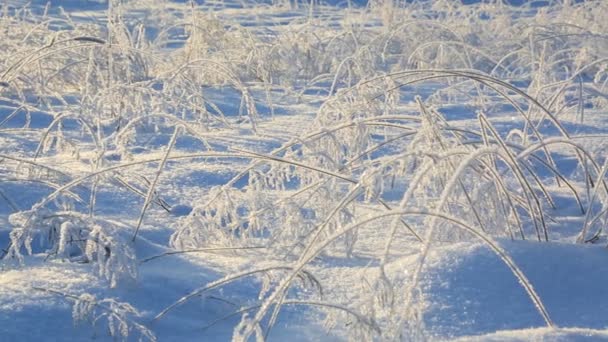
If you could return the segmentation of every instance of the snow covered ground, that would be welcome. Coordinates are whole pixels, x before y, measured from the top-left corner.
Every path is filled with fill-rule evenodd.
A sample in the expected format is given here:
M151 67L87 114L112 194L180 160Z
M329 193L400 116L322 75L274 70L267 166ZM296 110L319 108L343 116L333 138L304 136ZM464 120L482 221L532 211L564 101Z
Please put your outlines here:
M156 340L161 341L228 340L372 340L589 341L608 340L608 241L605 228L608 221L608 1L351 1L307 2L126 0L26 2L7 0L0 6L0 341Z

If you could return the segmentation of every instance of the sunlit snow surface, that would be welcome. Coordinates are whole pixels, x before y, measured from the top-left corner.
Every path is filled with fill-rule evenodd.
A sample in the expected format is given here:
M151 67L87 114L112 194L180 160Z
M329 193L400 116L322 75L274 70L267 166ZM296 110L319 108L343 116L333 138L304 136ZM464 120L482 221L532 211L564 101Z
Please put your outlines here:
M435 1L310 3L289 1L113 1L113 21L108 25L108 1L8 1L0 5L0 259L0 341L158 340L163 341L228 340L242 338L297 341L339 340L580 341L608 340L608 251L602 227L607 221L608 188L602 186L608 141L608 3L601 1ZM419 182L401 213L409 226L380 214L398 208L413 181ZM549 328L529 292L537 294L555 327ZM466 223L447 223L426 215L434 210ZM576 242L586 220L593 220L583 240ZM451 178L466 161L473 165L458 178ZM397 72L423 70L420 74L398 79ZM293 285L283 294L274 293L288 279ZM471 158L483 148L495 155ZM543 140L549 145L552 160L546 159ZM375 215L377 220L349 229ZM465 231L472 226L479 234L477 238ZM408 229L429 242L421 244ZM275 319L272 310L284 299ZM437 165L421 172L432 159ZM530 146L539 148L521 157ZM525 279L514 277L514 267Z

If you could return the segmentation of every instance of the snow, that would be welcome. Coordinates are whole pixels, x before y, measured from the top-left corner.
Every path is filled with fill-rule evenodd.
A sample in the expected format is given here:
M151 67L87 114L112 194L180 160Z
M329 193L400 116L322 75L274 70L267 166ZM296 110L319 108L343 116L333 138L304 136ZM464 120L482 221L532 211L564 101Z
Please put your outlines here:
M430 279L428 292L430 305L428 317L437 327L435 333L441 336L466 336L474 334L490 334L496 331L526 329L542 326L543 322L523 290L509 271L495 255L481 245L453 247L455 250L447 254L448 261L439 261L436 269L428 271ZM605 328L606 307L598 303L598 299L606 295L606 288L602 285L606 267L604 261L606 249L598 246L578 246L557 243L538 246L533 243L505 241L501 244L529 278L545 304L557 326L564 328L578 328L583 327L600 330Z
M608 100L608 7L605 1L436 1L204 1L136 0L27 2L7 0L0 9L0 341L156 340L161 341L235 340L316 341L320 340L591 341L608 340L608 240L605 228L608 223Z

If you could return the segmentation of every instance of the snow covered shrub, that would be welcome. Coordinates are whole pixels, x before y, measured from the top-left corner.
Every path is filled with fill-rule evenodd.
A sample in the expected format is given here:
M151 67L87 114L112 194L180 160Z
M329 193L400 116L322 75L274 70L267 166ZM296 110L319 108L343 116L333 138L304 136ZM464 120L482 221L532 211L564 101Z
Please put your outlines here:
M137 277L137 264L136 257L131 245L125 237L123 229L115 226L110 222L91 218L76 212L52 212L48 209L41 208L17 213L10 216L10 222L13 227L10 235L11 241L7 257L12 257L23 260L23 249L27 254L31 254L39 248L51 258L65 259L76 262L85 263L91 263L99 276L107 280L111 287L115 287L122 283L135 281ZM34 243L38 239L38 246Z

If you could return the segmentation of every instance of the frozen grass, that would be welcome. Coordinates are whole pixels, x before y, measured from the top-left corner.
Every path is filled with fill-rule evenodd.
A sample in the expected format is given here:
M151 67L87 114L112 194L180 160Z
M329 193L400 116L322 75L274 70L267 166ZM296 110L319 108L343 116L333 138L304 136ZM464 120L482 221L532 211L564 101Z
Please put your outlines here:
M496 0L464 6L451 1L370 1L366 6L314 3L194 3L113 0L91 15L72 8L4 3L0 20L0 141L0 215L11 224L0 228L0 271L27 267L29 259L42 257L50 262L82 263L112 290L148 288L150 280L140 272L162 260L180 257L193 272L216 270L223 275L182 292L163 291L173 299L156 312L140 313L134 303L82 293L64 293L48 278L30 287L74 302L74 318L103 326L113 338L155 340L155 333L167 337L163 319L179 328L180 310L193 301L226 290L231 308L185 338L212 337L209 327L231 328L233 340L267 339L289 307L308 307L298 312L320 314L333 337L355 339L419 340L433 338L441 329L428 320L428 276L435 253L449 253L454 245L484 243L509 270L541 321L523 320L524 327L547 326L548 336L567 336L597 325L561 331L532 279L503 246L506 240L531 240L530 250L547 243L606 244L608 201L605 113L608 107L608 5L602 1L505 4ZM351 273L339 275L340 264L354 263Z

